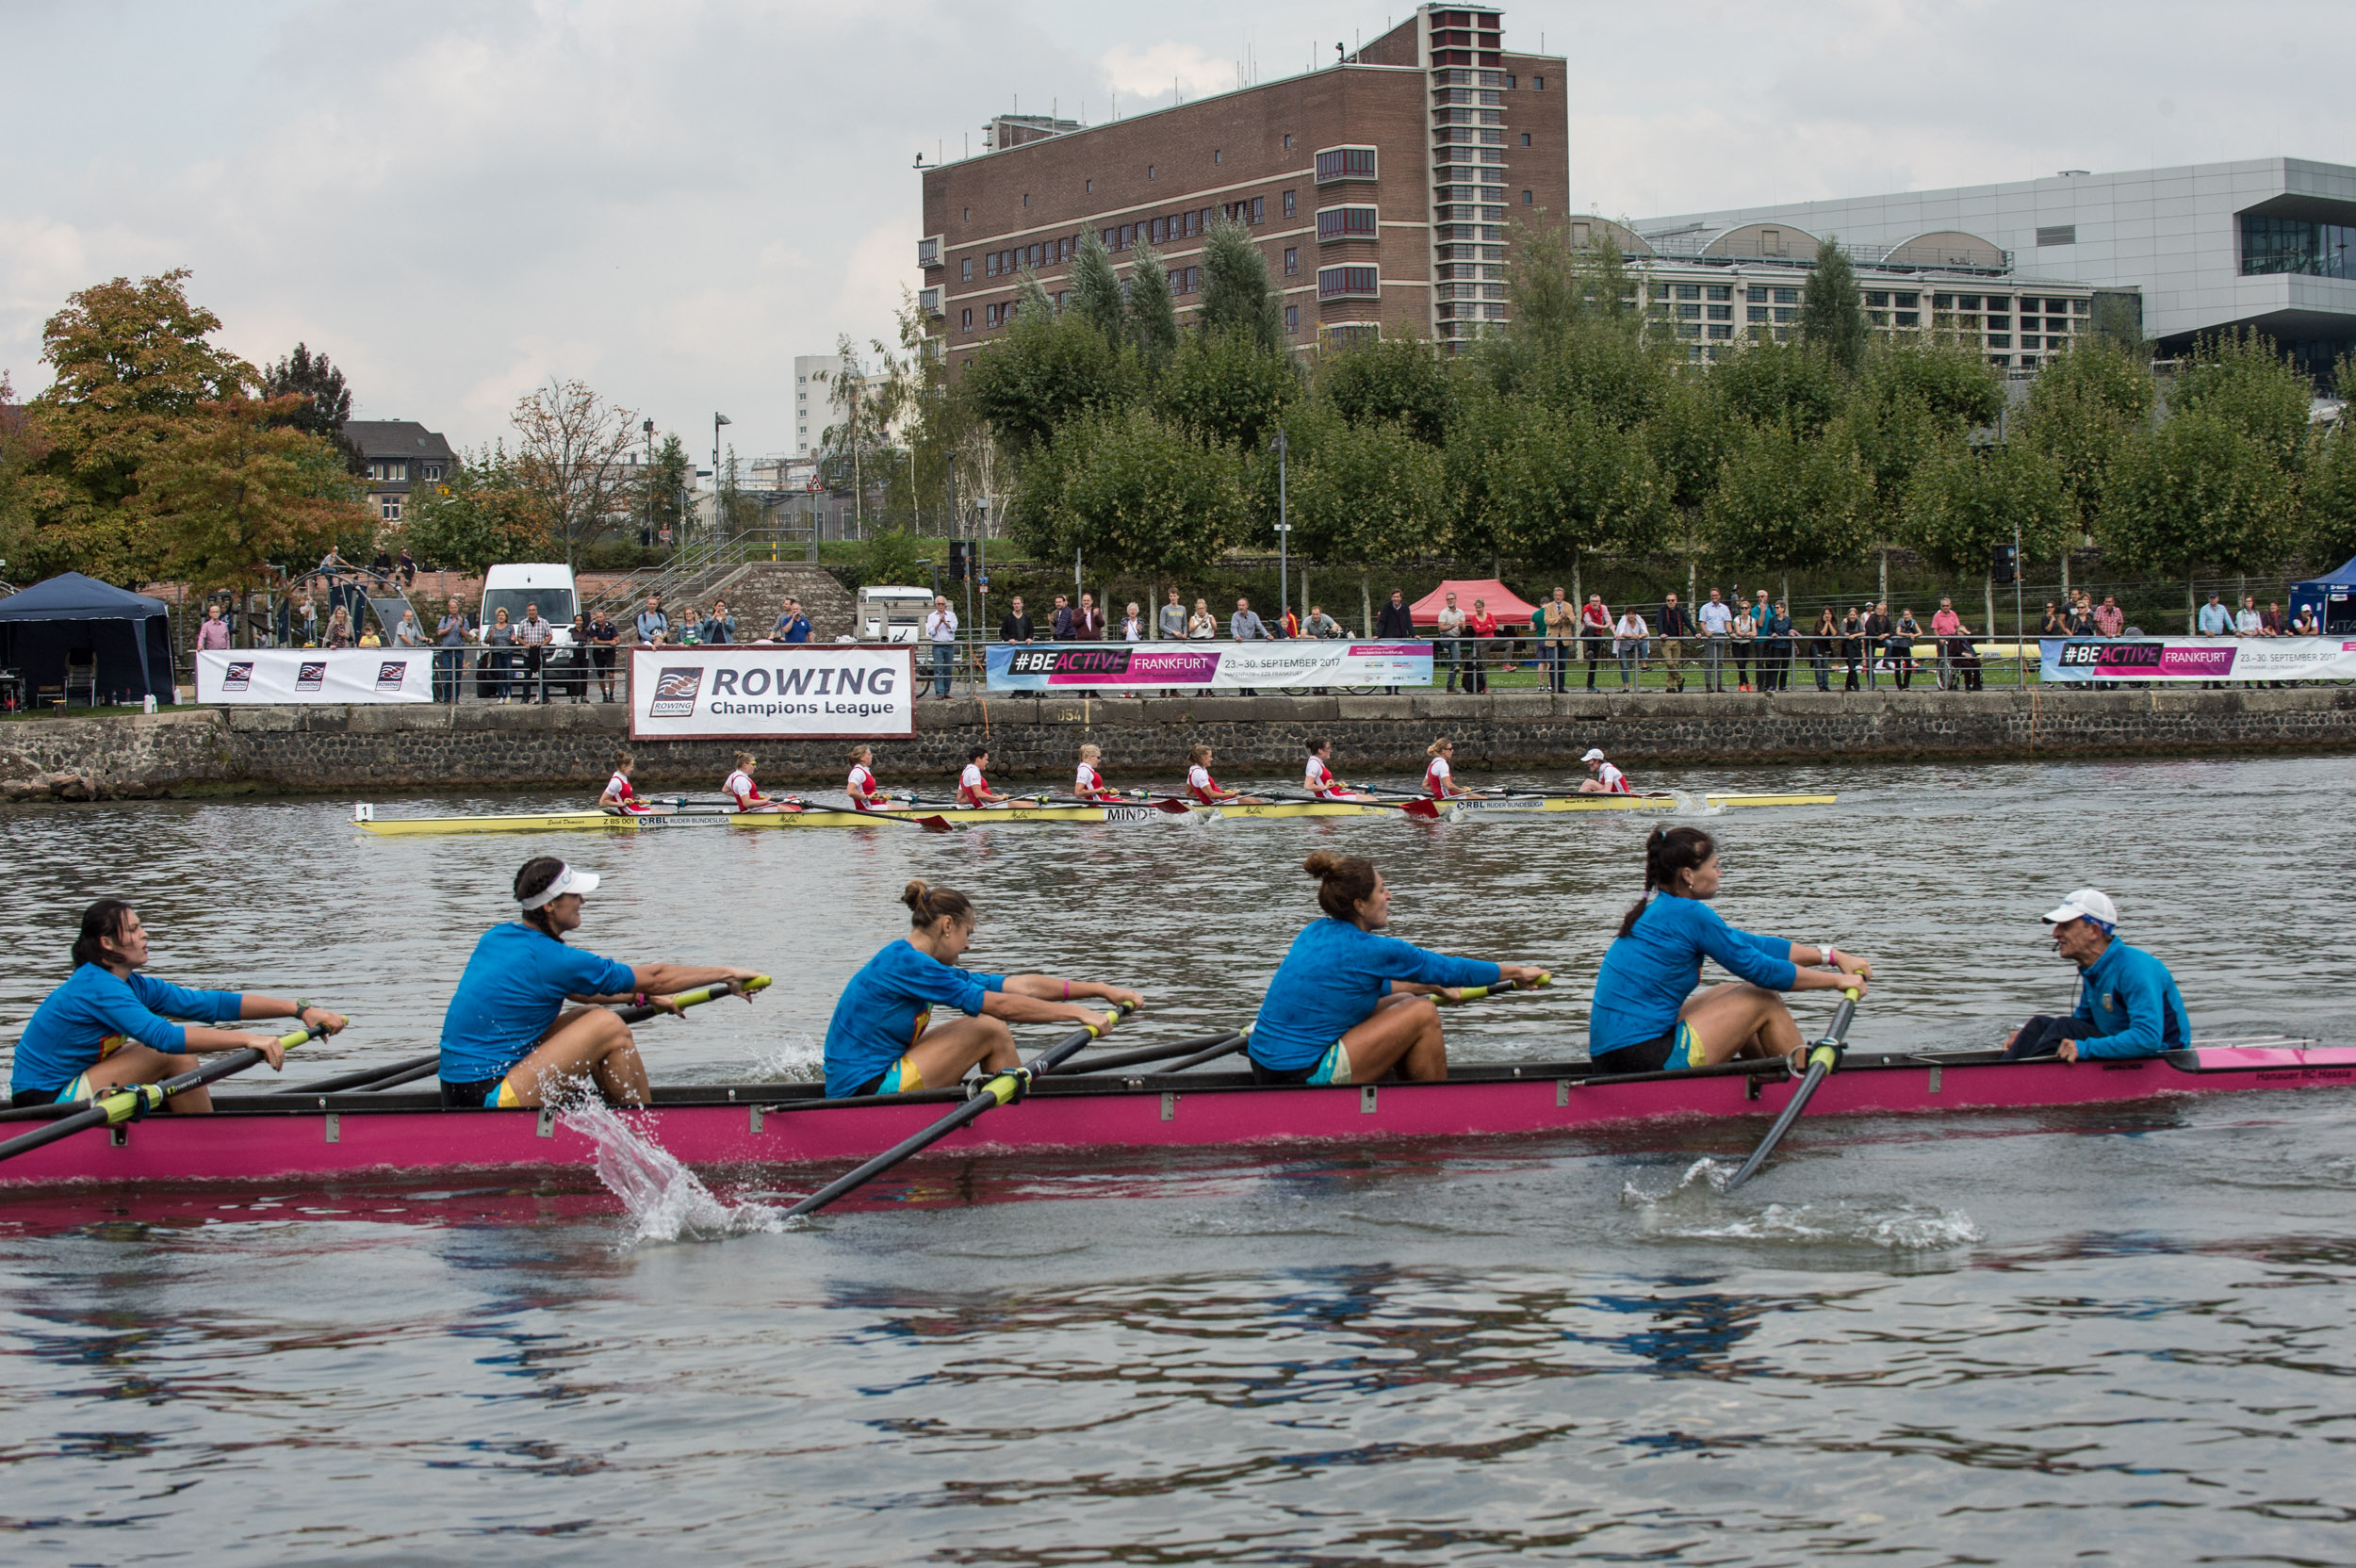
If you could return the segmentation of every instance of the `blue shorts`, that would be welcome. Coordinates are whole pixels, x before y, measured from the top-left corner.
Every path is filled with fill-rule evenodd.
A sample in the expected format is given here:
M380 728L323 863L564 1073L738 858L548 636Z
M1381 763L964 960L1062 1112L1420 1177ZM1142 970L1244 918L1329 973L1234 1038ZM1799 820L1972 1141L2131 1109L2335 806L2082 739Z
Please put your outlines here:
M1671 1032L1652 1039L1591 1057L1594 1065L1605 1073L1625 1073L1684 1070L1707 1065L1705 1053L1688 1022L1681 1019Z
M881 1074L855 1092L860 1096L921 1091L924 1086L921 1074L907 1055L903 1055Z
M1346 1085L1351 1082L1351 1063L1345 1045L1337 1040L1315 1063L1305 1067L1290 1069L1270 1068L1253 1059L1250 1066L1256 1083L1266 1084Z

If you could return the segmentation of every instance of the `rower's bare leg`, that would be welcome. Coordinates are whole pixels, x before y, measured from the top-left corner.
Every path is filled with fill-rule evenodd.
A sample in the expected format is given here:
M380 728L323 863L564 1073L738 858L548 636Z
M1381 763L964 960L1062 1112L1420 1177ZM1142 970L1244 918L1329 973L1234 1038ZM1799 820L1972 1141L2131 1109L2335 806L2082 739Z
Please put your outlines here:
M1351 1083L1372 1083L1396 1068L1403 1078L1413 1081L1439 1081L1447 1078L1447 1056L1439 1007L1428 995L1395 994L1384 998L1372 1015L1341 1037L1350 1060Z
M142 1044L124 1044L85 1074L95 1095L141 1084L159 1082L192 1070L199 1065L196 1055L161 1053ZM166 1102L171 1111L181 1114L208 1114L212 1108L208 1086L201 1086L171 1097Z
M592 1078L609 1102L644 1106L649 1098L646 1073L630 1031L615 1013L604 1007L588 1006L567 1010L550 1026L533 1051L507 1073L505 1081L519 1105L539 1106L561 1081Z
M1792 1055L1803 1047L1802 1034L1779 993L1741 982L1730 982L1708 988L1689 999L1679 1013L1680 1021L1692 1027L1707 1065L1718 1065L1741 1056Z
M1021 1060L1007 1024L1000 1019L986 1016L959 1019L929 1029L906 1054L928 1089L957 1085L969 1069L978 1065L990 1073L1020 1067Z

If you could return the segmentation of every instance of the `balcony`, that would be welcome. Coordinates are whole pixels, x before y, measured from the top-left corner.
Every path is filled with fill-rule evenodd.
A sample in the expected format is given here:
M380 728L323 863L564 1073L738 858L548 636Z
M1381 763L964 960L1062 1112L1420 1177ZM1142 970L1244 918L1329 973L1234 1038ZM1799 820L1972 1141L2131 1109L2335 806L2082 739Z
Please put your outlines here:
M921 238L918 245L917 262L920 268L930 269L943 266L943 236L934 236Z
M938 318L944 317L942 302L942 290L939 286L917 290L917 300L921 310L927 318Z
M1319 209L1317 214L1317 237L1321 244L1352 240L1370 240L1379 238L1379 210L1374 204L1335 206Z
M1318 150L1315 155L1315 183L1319 186L1349 181L1373 181L1378 178L1377 149L1372 146L1342 146Z
M1371 265L1346 265L1319 269L1317 274L1317 291L1319 302L1350 300L1375 300L1380 298L1379 268Z

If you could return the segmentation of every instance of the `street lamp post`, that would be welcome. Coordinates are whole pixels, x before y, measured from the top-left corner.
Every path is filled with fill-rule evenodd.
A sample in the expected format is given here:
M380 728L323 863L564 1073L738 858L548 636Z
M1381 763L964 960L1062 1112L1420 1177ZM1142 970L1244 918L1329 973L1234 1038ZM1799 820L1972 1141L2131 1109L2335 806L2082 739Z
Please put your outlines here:
M1281 429L1271 444L1271 449L1279 456L1280 492L1280 521L1276 527L1280 543L1280 575L1279 627L1283 626L1289 608L1288 586L1288 536L1289 532L1286 469L1289 442Z
M732 424L732 419L715 411L714 421L712 478L714 482L714 513L715 537L719 536L721 520L720 510L722 473L720 463L721 440L719 433L721 427Z

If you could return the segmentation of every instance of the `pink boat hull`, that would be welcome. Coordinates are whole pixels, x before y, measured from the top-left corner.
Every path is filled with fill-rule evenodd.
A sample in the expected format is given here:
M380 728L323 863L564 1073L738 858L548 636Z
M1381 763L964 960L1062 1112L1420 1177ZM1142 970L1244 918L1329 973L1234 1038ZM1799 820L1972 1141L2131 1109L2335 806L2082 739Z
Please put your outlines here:
M1232 1075L1160 1078L1132 1090L1089 1084L1088 1092L1042 1092L949 1135L919 1159L1045 1149L1176 1147L1544 1134L1649 1119L1771 1116L1789 1101L1791 1081L1726 1076L1583 1085L1570 1064L1546 1064L1510 1077L1341 1087L1255 1089ZM400 1171L580 1169L593 1159L595 1144L556 1119L532 1111L444 1111L374 1104L359 1095L324 1102L248 1097L209 1117L163 1117L75 1135L0 1165L0 1185L215 1181L248 1182ZM2160 1095L2335 1087L2356 1084L2356 1048L2209 1048L2126 1063L1948 1063L1861 1057L1819 1088L1808 1116L2014 1110L2126 1102ZM647 1114L644 1130L683 1163L707 1168L853 1164L932 1123L948 1108L939 1102L784 1110L752 1102L783 1086L712 1089L715 1102L663 1104Z

